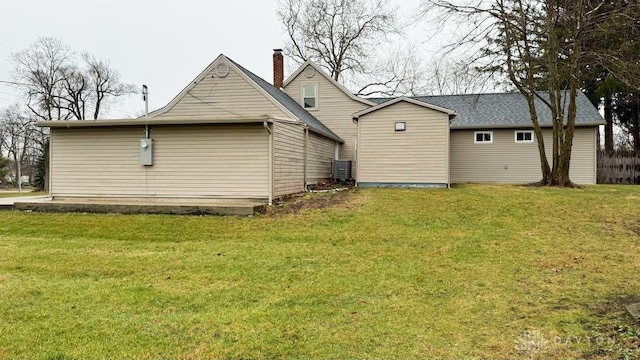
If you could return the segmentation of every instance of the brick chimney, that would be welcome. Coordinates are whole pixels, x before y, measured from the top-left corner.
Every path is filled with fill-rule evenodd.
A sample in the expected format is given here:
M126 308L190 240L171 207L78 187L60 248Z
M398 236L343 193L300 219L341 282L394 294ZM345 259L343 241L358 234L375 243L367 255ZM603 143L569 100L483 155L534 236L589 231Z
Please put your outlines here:
M273 85L277 88L282 88L284 79L284 68L283 66L284 60L282 52L282 49L274 49L273 60Z

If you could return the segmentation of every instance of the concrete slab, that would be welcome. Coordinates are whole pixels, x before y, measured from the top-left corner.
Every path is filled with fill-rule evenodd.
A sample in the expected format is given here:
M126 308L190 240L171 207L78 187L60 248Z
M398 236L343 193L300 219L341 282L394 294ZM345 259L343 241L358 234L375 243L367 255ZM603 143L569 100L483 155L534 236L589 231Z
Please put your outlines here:
M241 199L237 200L229 199L160 199L156 200L144 199L85 199L47 200L36 199L36 201L16 201L13 205L13 209L25 211L50 212L76 212L99 213L146 214L168 214L191 215L231 215L246 216L251 215L266 203Z
M26 201L32 202L47 201L51 199L48 195L39 195L35 196L27 196L5 197L0 197L0 206L4 206L5 207L7 206L12 207L15 202L19 202Z

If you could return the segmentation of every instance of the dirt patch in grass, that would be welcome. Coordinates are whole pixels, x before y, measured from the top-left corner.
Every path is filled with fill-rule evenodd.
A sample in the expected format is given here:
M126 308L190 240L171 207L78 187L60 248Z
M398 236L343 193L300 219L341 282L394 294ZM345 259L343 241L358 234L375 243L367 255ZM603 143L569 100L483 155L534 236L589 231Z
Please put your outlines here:
M288 195L279 199L271 206L263 206L258 210L262 215L273 216L288 214L298 213L305 210L320 209L332 207L340 205L347 206L355 200L358 190L353 187L338 187L333 189L302 193Z
M633 222L635 223L627 224L626 226L629 230L633 231L636 235L640 236L640 222Z
M590 330L589 338L593 344L592 350L584 355L586 359L636 359L640 358L640 324L631 317L627 312L625 306L634 303L640 302L640 296L635 294L630 295L621 295L613 297L595 305L590 309L597 318L601 319L598 323L592 324L586 327Z
M610 219L604 219L601 221L605 230L605 231L621 225L623 229L631 232L640 238L640 218L634 217L630 217L628 218L624 218L620 220Z
M640 295L634 294L629 295L621 295L613 297L595 305L591 308L592 312L599 317L604 318L610 317L614 315L626 314L625 306L629 304L636 303L640 302Z

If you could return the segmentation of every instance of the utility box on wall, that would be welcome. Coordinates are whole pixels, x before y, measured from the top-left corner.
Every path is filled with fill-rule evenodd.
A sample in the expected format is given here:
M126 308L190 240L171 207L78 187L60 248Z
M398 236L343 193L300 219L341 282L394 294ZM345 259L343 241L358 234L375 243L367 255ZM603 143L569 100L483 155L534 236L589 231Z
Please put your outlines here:
M140 140L140 165L147 166L153 166L153 139L149 138L144 138Z

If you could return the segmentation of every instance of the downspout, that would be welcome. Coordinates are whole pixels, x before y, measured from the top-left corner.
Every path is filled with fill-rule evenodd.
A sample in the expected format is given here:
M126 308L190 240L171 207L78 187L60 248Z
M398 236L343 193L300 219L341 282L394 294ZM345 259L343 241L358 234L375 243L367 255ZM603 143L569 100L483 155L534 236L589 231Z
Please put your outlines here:
M449 115L449 117L447 129L447 154L446 158L447 164L447 188L450 189L451 187L451 128L450 126L454 119L456 115L455 114L453 115Z
M303 170L304 182L303 186L305 192L308 191L308 154L309 144L308 146L309 140L309 131L308 126L305 125L304 128L304 163Z
M598 148L599 138L599 126L596 126L594 129L596 140L595 138L594 153L594 172L593 176L594 184L597 184L598 158L598 152L599 146Z
M48 170L46 174L48 178L48 186L47 190L51 199L53 199L54 195L52 183L52 165L53 151L52 153L53 145L53 136L54 132L52 128L50 128L49 141L49 147L48 154L49 156L47 160L48 164L47 163Z
M268 205L273 205L273 134L271 129L269 126L267 121L264 121L263 124L264 127L267 131L269 135L269 151L268 149L269 154L268 185L269 189L268 200Z
M331 164L331 176L334 181L335 181L336 176L335 172L336 166L336 161L339 160L339 148L340 144L336 141L334 143L334 159Z
M356 136L356 140L354 150L356 157L355 159L356 163L356 173L351 175L354 179L354 184L357 188L358 187L359 175L359 171L360 167L359 158L360 153L357 148L358 146L359 148L360 140L359 142L360 135L359 118L357 117L353 117L352 119L353 123L357 126Z

